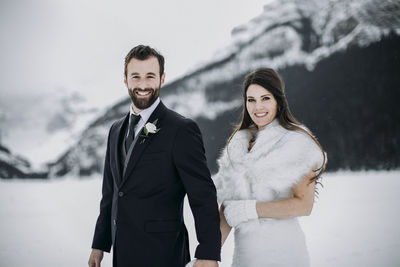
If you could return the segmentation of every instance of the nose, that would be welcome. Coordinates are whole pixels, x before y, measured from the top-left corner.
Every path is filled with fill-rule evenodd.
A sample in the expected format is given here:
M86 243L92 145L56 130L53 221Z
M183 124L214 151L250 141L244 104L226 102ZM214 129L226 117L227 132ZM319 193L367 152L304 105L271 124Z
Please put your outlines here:
M257 101L255 104L255 110L257 111L262 109L262 107L261 103Z
M136 88L143 89L145 89L146 86L144 81L141 79L139 80L138 80L136 84Z

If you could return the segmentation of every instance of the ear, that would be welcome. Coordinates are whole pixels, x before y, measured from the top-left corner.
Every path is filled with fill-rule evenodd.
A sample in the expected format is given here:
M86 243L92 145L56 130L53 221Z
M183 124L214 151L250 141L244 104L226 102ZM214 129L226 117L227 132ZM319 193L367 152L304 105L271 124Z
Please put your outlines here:
M163 85L165 81L165 77L166 73L164 72L161 77L160 80L161 87Z
M126 86L127 87L128 87L127 83L127 79L125 75L124 76L124 83Z

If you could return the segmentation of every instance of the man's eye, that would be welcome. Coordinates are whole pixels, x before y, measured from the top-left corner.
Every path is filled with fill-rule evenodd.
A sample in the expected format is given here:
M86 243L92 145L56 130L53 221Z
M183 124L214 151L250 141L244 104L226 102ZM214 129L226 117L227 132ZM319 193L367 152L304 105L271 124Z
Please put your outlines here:
M146 78L150 79L154 79L156 77L152 76L149 76Z
M138 76L132 76L133 79L138 79L140 77Z

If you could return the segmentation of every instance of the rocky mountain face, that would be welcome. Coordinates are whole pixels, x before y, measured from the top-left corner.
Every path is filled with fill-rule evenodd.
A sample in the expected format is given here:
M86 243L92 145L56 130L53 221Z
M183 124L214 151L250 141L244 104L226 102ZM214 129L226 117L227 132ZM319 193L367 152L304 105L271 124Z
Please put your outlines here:
M261 14L249 22L232 30L233 43L220 50L212 61L205 63L197 69L177 80L164 86L161 90L161 98L168 107L197 121L202 131L210 168L217 171L216 160L235 124L239 121L243 77L252 70L259 67L270 67L276 69L284 79L289 104L295 117L311 129L327 152L329 157L328 170L349 169L391 169L400 167L400 112L396 107L396 101L400 96L400 79L398 73L400 66L400 1L363 0L359 1L341 0L276 0L265 6ZM102 171L108 129L113 121L125 115L129 107L129 98L125 99L103 114L86 129L77 143L66 151L63 156L48 165L50 176L61 176L69 173L84 175Z

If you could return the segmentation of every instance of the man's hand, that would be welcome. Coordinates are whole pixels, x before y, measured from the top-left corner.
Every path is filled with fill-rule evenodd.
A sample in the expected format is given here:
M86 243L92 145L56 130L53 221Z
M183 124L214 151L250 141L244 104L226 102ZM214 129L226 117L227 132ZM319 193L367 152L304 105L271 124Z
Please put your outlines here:
M92 249L88 263L89 267L98 267L102 266L100 264L103 258L103 251L101 250L96 249Z
M218 267L218 265L217 261L211 260L199 260L199 259L195 262L194 267Z

